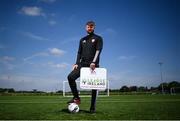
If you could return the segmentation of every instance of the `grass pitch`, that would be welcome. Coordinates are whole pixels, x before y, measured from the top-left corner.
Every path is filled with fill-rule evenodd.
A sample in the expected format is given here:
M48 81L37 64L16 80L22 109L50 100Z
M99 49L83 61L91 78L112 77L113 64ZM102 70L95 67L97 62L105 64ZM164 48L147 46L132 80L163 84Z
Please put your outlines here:
M89 114L90 98L86 97L81 98L80 112L76 114L70 114L67 109L67 105L66 103L70 98L59 96L0 96L0 120L91 120L132 120L130 119L139 120L169 120L171 119L176 120L180 120L180 95L117 95L119 96L102 97L98 97L96 106L97 110L95 114Z

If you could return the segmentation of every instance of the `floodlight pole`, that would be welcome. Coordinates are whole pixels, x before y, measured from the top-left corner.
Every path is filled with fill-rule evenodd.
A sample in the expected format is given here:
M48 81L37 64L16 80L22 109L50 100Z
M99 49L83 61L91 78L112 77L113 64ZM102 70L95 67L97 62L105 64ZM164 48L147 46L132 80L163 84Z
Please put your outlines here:
M160 71L162 86L161 84L162 94L164 94L164 92L163 81L162 70L162 66L163 62L159 62L158 64L160 65Z

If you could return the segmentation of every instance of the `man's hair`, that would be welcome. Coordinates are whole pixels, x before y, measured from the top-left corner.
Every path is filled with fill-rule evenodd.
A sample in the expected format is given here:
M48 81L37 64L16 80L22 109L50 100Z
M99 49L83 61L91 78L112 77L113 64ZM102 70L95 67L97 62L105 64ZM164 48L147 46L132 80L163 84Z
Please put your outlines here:
M85 24L91 26L95 26L95 22L93 21L89 21Z

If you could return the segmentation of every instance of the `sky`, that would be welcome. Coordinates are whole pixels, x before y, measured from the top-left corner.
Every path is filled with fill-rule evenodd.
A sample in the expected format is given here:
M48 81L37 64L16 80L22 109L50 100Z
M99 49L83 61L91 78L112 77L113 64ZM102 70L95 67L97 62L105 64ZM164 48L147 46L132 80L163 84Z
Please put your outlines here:
M148 86L146 87L157 86L163 82L177 81L180 82L180 28L180 1L176 0L90 0L0 0L0 88L13 88L16 90L31 90L35 89L43 91L53 91L62 90L63 81L67 81L67 75L71 72L72 66L75 62L80 38L86 36L85 25L87 21L91 20L95 21L96 25L95 33L102 36L104 43L100 61L100 66L107 69L110 88L117 89L124 85L131 86L135 85L140 86ZM160 73L160 67L159 62L162 62L162 72L163 80L161 80Z

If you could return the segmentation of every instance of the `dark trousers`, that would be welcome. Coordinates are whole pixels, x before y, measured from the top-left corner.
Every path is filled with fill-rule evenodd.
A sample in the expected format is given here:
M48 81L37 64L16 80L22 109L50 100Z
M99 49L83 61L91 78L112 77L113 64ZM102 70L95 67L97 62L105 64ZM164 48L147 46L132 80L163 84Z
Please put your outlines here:
M78 65L78 68L73 70L68 76L68 80L72 93L75 98L79 98L79 96L75 80L80 77L80 71L81 67L87 67L91 66L88 64L84 64L82 63ZM97 90L92 90L91 97L91 107L89 108L94 109L95 109L96 99L97 94Z

